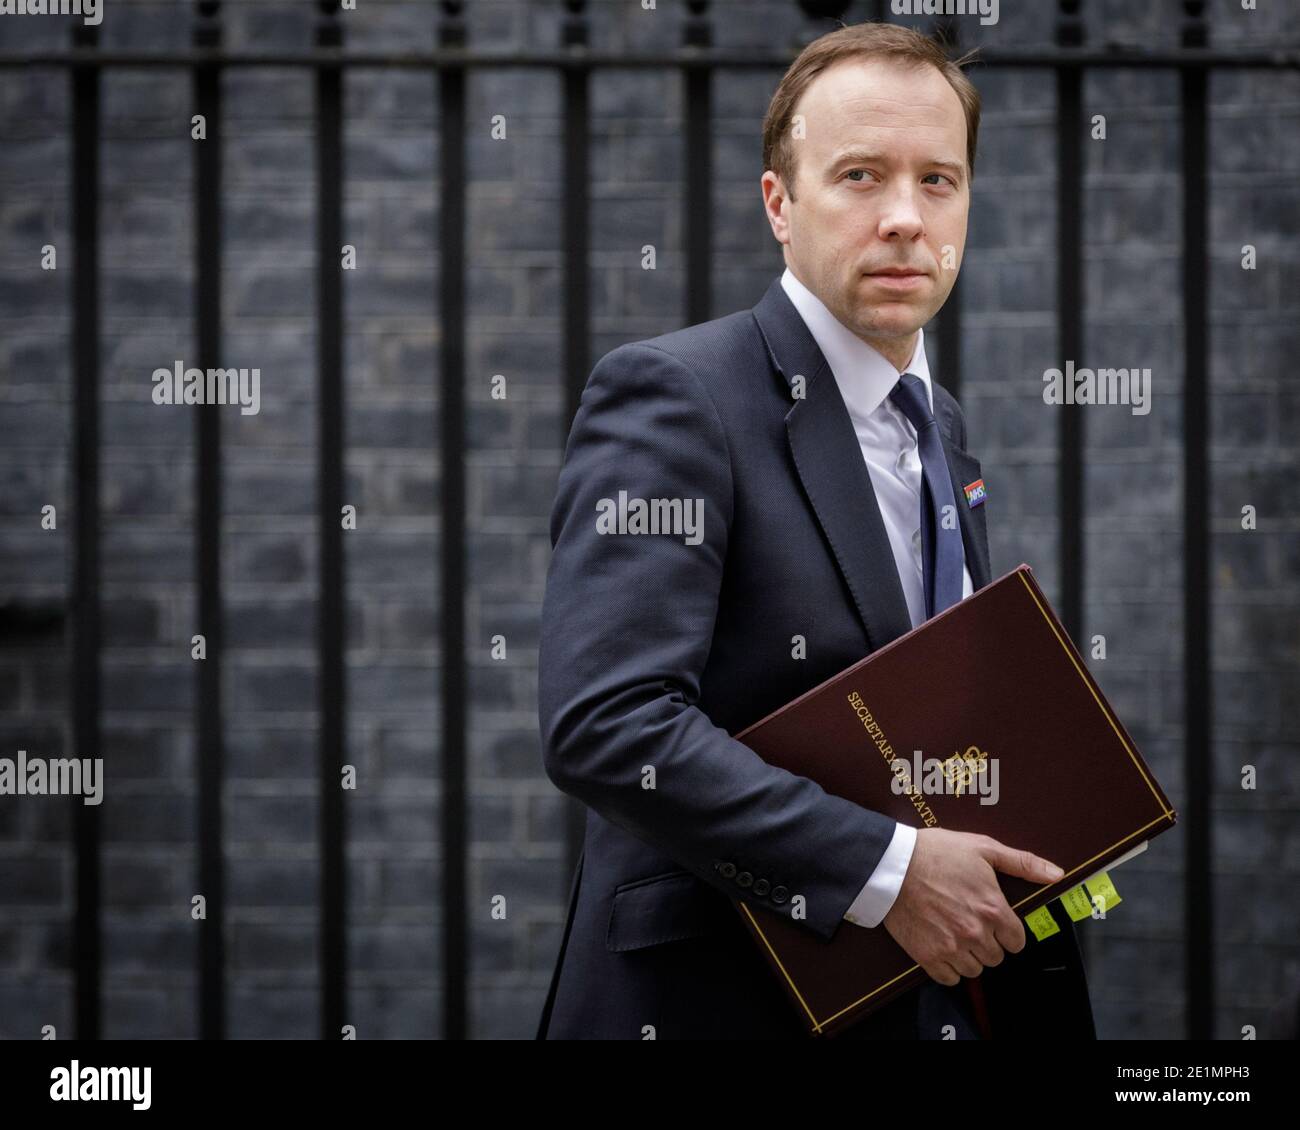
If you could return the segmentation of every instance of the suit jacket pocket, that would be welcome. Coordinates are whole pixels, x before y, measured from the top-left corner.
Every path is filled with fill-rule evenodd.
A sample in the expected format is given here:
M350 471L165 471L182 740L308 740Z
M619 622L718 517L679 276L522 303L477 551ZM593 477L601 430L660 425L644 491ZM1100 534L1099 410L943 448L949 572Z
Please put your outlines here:
M615 891L607 932L607 949L612 952L630 951L687 938L711 935L723 931L726 913L734 914L723 898L689 872L681 870L652 876L620 885Z

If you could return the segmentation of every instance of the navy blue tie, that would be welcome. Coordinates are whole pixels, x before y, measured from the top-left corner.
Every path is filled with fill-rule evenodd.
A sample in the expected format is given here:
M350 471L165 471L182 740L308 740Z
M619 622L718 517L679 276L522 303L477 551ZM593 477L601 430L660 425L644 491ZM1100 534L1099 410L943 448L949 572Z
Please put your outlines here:
M964 554L955 496L936 421L930 409L922 380L911 373L903 373L889 395L891 401L900 409L915 428L922 467L923 487L921 494L921 525L923 544L923 570L927 619L962 599Z
M927 619L962 599L964 554L954 491L937 424L930 409L922 381L913 374L903 373L888 396L915 427L922 466L921 525L923 540L923 573L925 582ZM981 977L962 978L982 1040L993 1039ZM950 994L954 991L929 982L922 992ZM950 514L946 529L942 518Z

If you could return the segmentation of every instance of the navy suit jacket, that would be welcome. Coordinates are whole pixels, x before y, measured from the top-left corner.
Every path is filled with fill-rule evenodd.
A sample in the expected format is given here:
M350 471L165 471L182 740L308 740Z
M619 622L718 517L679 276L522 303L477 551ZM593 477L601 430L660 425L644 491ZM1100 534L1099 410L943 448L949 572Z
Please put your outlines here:
M588 806L584 846L574 877L560 950L538 1030L538 1038L801 1038L805 1030L727 896L789 915L791 893L806 896L804 927L822 939L860 927L842 919L889 844L895 822L762 760L730 735L911 629L907 606L868 472L839 388L812 335L776 279L753 309L612 350L593 367L570 431L551 521L552 554L545 592L539 660L539 716L546 772L556 786ZM1095 1036L1084 974L1072 925L1061 912L1061 934L1009 956L982 976L995 1035ZM844 1038L914 1038L977 1037L964 989L928 981L848 1030ZM702 500L701 536L599 532L602 499L617 501L622 490L628 498ZM982 472L967 450L964 417L952 395L933 382L935 412L957 495ZM976 590L990 582L985 506L958 509L967 561ZM795 636L805 639L806 658L794 658Z

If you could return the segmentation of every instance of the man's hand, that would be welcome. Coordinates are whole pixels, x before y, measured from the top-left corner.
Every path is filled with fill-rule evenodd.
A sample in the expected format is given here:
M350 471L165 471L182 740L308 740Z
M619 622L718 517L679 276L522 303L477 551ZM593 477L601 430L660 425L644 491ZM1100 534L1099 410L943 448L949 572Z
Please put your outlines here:
M935 980L949 987L958 984L962 976L977 977L984 968L999 965L1007 951L1018 953L1025 945L1024 927L997 885L995 870L1044 884L1058 880L1062 873L1055 865L1031 853L1006 846L988 836L934 828L918 829L914 850L896 900L882 923L905 951Z

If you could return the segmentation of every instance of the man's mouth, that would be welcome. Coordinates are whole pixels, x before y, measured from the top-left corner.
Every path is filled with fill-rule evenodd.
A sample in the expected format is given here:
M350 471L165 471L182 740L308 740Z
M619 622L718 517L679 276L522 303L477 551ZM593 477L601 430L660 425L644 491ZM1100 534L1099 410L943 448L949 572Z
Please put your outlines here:
M924 272L908 268L892 267L869 273L868 277L872 279L878 284L891 289L907 289L918 285L927 277Z

